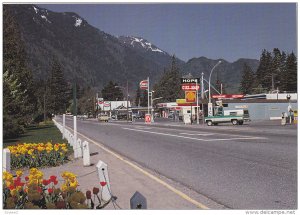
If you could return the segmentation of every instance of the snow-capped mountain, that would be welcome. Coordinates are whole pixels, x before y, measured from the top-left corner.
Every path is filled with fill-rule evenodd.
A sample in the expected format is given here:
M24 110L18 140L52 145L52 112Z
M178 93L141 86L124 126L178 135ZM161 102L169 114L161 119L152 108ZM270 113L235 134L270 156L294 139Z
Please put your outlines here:
M172 57L168 54L146 40L141 38L133 37L127 42L102 31L92 26L85 20L76 13L69 12L59 13L44 9L36 5L17 5L11 4L3 6L9 8L12 14L19 26L22 37L25 43L28 59L28 63L37 78L45 78L49 72L54 56L61 63L67 79L71 80L78 79L82 84L101 88L108 82L112 80L121 84L128 80L134 91L139 81L148 77L153 81L158 80L163 72L163 69L169 67Z
M152 84L159 80L165 68L169 68L172 60L172 56L149 41L141 37L126 36L116 37L102 31L92 26L85 20L77 14L72 12L58 13L44 9L35 5L15 4L5 4L2 6L8 8L12 16L18 25L24 43L29 65L36 78L47 78L50 72L52 63L54 58L58 60L62 66L67 80L72 81L77 80L83 86L97 87L99 90L111 80L120 84L125 84L127 79L129 82L129 87L131 92L135 91L139 82L149 76ZM192 73L197 78L201 72L208 74L216 61L203 57L201 58L193 58L186 63L178 58L176 60L182 74ZM237 62L231 63L223 63L216 70L215 74L220 70L219 76L222 80L226 80L227 85L231 88L237 88L230 83L239 84L241 73L245 60L238 60ZM255 72L258 64L257 60L246 59Z

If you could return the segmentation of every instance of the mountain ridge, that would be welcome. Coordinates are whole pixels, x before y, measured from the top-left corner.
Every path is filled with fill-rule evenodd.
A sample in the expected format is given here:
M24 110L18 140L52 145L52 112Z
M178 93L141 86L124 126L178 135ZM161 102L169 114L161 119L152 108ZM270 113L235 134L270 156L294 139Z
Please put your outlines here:
M29 66L32 70L37 78L44 78L49 75L51 62L53 58L57 58L63 67L67 80L80 82L84 86L91 86L99 90L111 80L115 81L122 85L128 80L131 91L135 91L139 81L144 79L149 76L151 80L151 83L155 83L162 76L164 69L170 67L172 56L149 41L139 36L122 36L116 37L98 29L88 23L86 20L76 13L70 12L57 13L40 7L36 5L11 5L3 5L10 8L19 25L22 37L25 43L28 57ZM176 61L183 74L190 73L197 75L196 71L202 70L206 75L217 60L212 60L202 56L198 58L193 58L185 62L177 58ZM224 60L224 65L232 69L232 76L237 77L232 80L239 83L241 75L241 63L248 61L246 60L237 61L234 66L230 66L230 63ZM256 69L257 63L249 63ZM231 81L225 76L225 83ZM221 64L218 69L223 68ZM229 74L225 67L226 74ZM238 68L235 66L239 64Z

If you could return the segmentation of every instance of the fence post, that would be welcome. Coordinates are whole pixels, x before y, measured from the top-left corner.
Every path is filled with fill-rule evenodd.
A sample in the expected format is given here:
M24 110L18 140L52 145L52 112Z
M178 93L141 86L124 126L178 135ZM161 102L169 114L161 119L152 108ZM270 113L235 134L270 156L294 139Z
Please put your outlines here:
M104 201L108 201L110 200L112 196L110 190L109 176L108 175L107 164L100 160L99 161L96 166L98 175L100 182L100 183L102 187L102 198Z
M82 145L83 145L83 164L84 166L88 166L92 165L90 163L90 156L89 143L86 141L84 141Z
M11 171L10 165L11 161L11 154L9 149L8 148L4 148L6 149L3 149L3 171L11 172L9 171Z

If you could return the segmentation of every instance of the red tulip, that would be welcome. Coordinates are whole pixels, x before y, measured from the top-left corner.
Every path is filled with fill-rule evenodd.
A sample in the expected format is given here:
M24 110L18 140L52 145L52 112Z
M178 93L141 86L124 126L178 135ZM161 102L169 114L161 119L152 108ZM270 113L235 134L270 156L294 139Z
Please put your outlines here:
M86 197L87 199L91 199L91 191L89 190L87 191L86 192Z
M43 182L43 185L47 186L48 185L50 181L43 179L42 184Z
M42 193L42 191L41 187L37 187L37 191L40 193Z
M108 183L106 182L100 182L100 185L103 187Z
M99 193L99 188L94 187L93 190L93 194L95 194L95 195Z
M55 182L57 178L57 177L53 175L49 177L51 178L49 180L53 182Z
M58 183L58 181L56 180L52 182L55 184L53 185L57 185Z
M15 187L16 186L12 185L8 187L10 191L11 190L15 189Z
M25 181L28 181L29 179L29 177L27 175L25 178Z
M48 188L48 192L49 194L53 193L53 189L52 188Z

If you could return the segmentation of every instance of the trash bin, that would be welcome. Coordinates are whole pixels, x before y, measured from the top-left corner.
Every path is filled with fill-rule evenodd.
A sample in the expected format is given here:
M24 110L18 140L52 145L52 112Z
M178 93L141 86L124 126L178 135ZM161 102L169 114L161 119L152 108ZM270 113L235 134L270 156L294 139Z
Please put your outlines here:
M298 118L298 114L297 110L294 110L294 124L297 124Z

